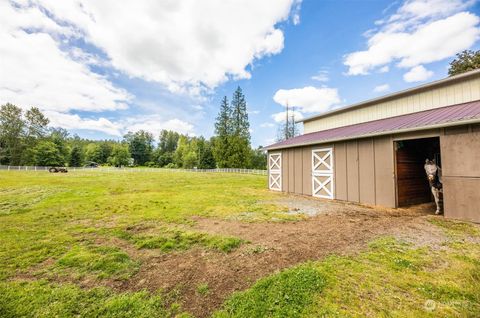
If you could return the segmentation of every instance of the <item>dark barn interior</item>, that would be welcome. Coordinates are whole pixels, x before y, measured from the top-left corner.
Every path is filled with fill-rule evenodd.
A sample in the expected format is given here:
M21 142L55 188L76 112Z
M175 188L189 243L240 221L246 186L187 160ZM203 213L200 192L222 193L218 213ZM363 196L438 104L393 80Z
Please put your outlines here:
M424 168L425 159L436 159L438 165L441 166L440 147L439 137L427 138L407 140L398 141L395 143L396 155L396 170L397 192L397 202L399 207L429 202L433 201L433 199Z

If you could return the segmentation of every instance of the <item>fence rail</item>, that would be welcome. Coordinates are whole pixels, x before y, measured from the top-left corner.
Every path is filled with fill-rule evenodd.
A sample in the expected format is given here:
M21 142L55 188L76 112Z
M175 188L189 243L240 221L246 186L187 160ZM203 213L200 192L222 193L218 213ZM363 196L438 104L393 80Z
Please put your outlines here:
M231 168L203 169L181 169L159 168L138 168L124 167L120 168L112 167L100 167L96 168L86 167L65 167L70 171L106 171L143 172L157 172L161 171L166 172L199 172L222 173L254 174L257 175L267 175L269 171L265 170ZM44 171L48 172L50 167L44 166L14 166L0 165L0 170L13 171Z

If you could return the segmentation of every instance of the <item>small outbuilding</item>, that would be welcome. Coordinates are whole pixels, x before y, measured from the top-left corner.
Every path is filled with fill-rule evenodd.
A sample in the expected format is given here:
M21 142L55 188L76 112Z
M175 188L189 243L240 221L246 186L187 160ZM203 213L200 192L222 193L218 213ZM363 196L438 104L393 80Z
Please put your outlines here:
M343 200L395 208L433 201L424 167L425 159L435 159L442 169L444 213L446 217L480 222L480 69L462 74L317 115L302 120L305 134L265 147L268 151L269 185L270 190L288 192L329 199Z

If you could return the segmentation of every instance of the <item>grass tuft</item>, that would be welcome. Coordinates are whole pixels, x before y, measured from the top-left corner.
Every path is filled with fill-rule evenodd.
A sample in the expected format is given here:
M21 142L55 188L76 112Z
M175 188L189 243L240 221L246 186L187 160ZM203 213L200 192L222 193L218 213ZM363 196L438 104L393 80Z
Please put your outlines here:
M230 297L226 302L223 309L212 316L216 318L235 317L299 317L309 305L313 303L315 295L323 290L326 285L326 278L311 262L298 267L284 271L278 274L260 280L250 289L244 292L237 293Z

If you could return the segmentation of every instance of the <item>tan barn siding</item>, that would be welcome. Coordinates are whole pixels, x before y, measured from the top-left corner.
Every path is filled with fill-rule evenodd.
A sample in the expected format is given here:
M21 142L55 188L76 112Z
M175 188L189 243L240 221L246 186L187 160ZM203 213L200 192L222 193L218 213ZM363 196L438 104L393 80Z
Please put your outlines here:
M302 194L303 192L303 172L302 174L303 166L303 152L302 148L294 148L294 173L295 177L294 182L294 192L298 194Z
M372 137L367 139L362 139L358 141L359 175L359 201L368 204L373 205L376 203L375 196L375 164L374 141Z
M347 191L347 160L346 147L346 143L336 143L334 146L334 172L335 194L335 198L341 200L348 200Z
M464 127L463 131L458 129L454 135L451 129L445 131L446 135L441 138L441 153L446 160L442 160L442 171L445 176L479 177L480 177L480 133L469 133L469 127Z
M394 160L393 143L391 135L374 138L374 147L375 153L374 157L375 163L375 192L376 204L379 205L389 207L396 207L394 169Z
M288 163L289 161L288 169L288 181L289 179L288 186L288 192L293 193L294 191L295 178L294 169L295 160L294 157L294 149L288 149Z
M408 113L443 107L447 106L476 100L480 100L480 77L478 74L470 78L452 82L436 87L387 100L382 101L359 108L310 121L304 123L304 133L307 133L370 121L389 117L402 115Z
M359 194L359 176L358 153L358 146L357 139L353 141L349 141L346 143L347 161L347 197L348 201L359 202L360 199Z
M480 208L478 202L480 202L480 168L478 164L480 161L480 132L476 131L476 126L466 126L453 129L445 129L445 135L440 138L440 142L442 157L442 166L444 197L444 208L445 216L451 218L462 219L480 222Z
M302 147L303 159L303 168L302 172L303 184L302 193L305 195L312 195L312 163L311 154L312 148L310 147Z
M480 209L478 203L480 200L480 177L473 178L469 177L457 177L443 176L444 200L444 213L447 218L452 218L457 219L468 220L476 222L480 222Z
M289 168L288 170L289 164L288 149L285 149L281 151L282 153L282 191L287 192L288 192L289 176L289 172L288 174Z

